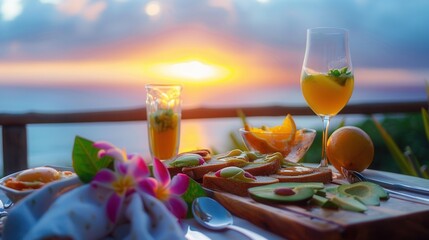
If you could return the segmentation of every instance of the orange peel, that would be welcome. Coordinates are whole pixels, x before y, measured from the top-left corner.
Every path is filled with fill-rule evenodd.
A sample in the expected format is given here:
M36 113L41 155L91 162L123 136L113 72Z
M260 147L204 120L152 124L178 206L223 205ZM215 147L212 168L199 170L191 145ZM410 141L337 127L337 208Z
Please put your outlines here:
M255 127L250 127L245 118L244 114L239 112L239 114L243 122L244 128L247 132L243 134L244 137L249 144L256 150L262 153L268 153L279 152L286 156L290 151L291 147L295 141L294 141L297 130L296 129L296 125L292 115L288 114L284 119L281 125L270 127L263 126L259 128Z

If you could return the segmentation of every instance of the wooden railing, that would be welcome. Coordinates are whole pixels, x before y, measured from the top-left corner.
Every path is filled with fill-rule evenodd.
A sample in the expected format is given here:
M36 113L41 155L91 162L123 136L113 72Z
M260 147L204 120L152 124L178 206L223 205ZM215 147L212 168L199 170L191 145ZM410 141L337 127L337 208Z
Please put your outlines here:
M6 174L27 168L28 165L27 160L28 155L27 144L27 124L34 124L80 123L103 122L145 121L147 121L145 108L136 108L138 109L91 112L67 113L34 113L12 114L0 114L0 125L2 125L3 153L3 158L4 174ZM237 109L243 110L246 115L250 117L259 116L283 116L287 113L294 115L313 115L313 112L307 107L269 106L263 106L259 107L240 107L218 108L204 108L184 109L182 112L182 119L226 118L230 118L237 117ZM398 102L382 103L348 104L341 112L341 114L353 114L400 113L419 112L423 108L427 108L428 104L425 100L417 102Z

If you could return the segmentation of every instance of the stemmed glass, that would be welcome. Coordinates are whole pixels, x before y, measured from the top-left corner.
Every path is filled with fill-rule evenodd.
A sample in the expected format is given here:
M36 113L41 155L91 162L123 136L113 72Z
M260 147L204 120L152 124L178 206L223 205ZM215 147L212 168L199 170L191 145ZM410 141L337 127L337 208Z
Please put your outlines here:
M354 78L348 43L348 30L337 28L314 28L307 30L307 38L305 56L302 69L301 80L301 89L304 97L307 103L314 113L322 118L323 122L322 158L319 167L328 167L328 162L326 152L326 148L330 119L337 114L347 103L352 95L354 84Z

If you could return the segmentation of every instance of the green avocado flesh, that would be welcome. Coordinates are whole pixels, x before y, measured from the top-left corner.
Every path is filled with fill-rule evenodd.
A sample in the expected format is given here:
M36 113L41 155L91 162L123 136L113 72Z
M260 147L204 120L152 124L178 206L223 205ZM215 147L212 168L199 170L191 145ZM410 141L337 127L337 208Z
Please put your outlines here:
M346 210L358 212L363 212L367 210L367 208L364 204L357 200L353 197L342 197L335 195L330 199L333 203L337 205L341 208Z
M342 185L338 187L338 192L340 196L353 197L366 205L380 206L380 199L388 199L388 194L383 188L376 184L368 182L358 182L358 183Z
M250 195L254 200L259 201L263 201L283 203L292 203L303 202L311 199L314 194L314 188L310 186L314 186L318 188L323 188L323 183L315 183L317 184L309 183L277 183L261 186L255 187L248 189ZM277 189L281 189L286 188L292 189L295 194L291 195L280 195L275 193Z
M310 202L311 204L322 207L322 208L326 208L337 209L338 207L338 205L334 203L329 199L319 195L314 194Z
M332 200L315 194L311 200L310 202L315 205L320 207L325 208L337 209L338 207L338 205L333 202L332 201Z

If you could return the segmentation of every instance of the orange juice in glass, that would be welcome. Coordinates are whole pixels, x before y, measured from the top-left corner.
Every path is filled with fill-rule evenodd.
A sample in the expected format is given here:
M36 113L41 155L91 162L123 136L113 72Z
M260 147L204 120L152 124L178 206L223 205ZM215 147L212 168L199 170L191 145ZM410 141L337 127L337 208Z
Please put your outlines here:
M168 160L177 155L179 146L180 134L181 106L181 93L182 87L179 85L146 84L147 97L146 104L147 115L148 135L151 154L153 158L157 158L161 160Z
M346 76L347 69L344 69L345 74L336 76L332 73L323 74L319 73L313 75L303 72L301 82L302 93L308 105L317 115L330 116L335 116L347 103L352 95L354 84L354 76L349 72Z

